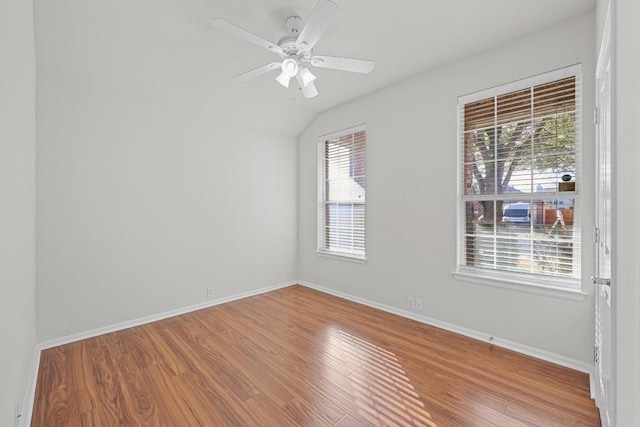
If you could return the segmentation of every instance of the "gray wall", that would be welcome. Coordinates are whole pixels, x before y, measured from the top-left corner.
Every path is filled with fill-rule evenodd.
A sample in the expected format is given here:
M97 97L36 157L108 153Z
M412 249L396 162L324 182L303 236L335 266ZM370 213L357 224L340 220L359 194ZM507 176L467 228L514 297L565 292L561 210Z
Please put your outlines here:
M254 130L218 120L201 113L167 103L146 101L143 97L112 90L119 82L96 83L90 76L82 78L38 66L37 133L37 194L38 212L37 261L37 305L38 341L46 340L206 302L206 288L213 287L216 299L296 279L296 139Z
M638 425L640 418L640 190L640 170L637 165L640 158L640 108L637 103L640 96L640 51L638 44L640 33L637 20L640 15L640 3L636 0L616 0L617 11L615 17L617 24L614 36L616 40L616 95L615 106L617 115L614 142L616 151L613 170L616 189L616 199L614 207L614 262L613 293L617 328L616 347L617 389L617 403L616 414L618 426L627 426Z
M584 110L583 205L583 289L589 293L592 289L589 279L592 272L593 250L589 245L593 223L593 169L594 133L591 121L595 66L594 13L588 13L542 31L430 72L325 112L315 119L299 138L299 208L298 253L300 279L330 289L400 309L406 309L407 295L423 299L425 316L545 351L583 363L591 363L593 339L593 301L591 296L581 301L573 301L457 281L452 276L456 261L456 101L459 96L579 62L583 63ZM367 264L359 264L316 256L317 159L316 150L318 136L366 122L367 138Z
M35 56L34 51L32 1L3 1L0 6L0 115L0 297L0 426L14 426L14 405L22 403L35 344L34 305L35 281L35 91Z
M596 52L599 52L600 46L601 48L602 39L607 13L609 6L609 0L598 0L596 3L595 13L596 15L595 25L596 25L595 31L596 41Z
M455 258L455 98L459 95L577 62L583 62L584 88L593 87L594 52L599 44L607 1L598 1L596 13L572 20L567 27L555 27L426 74L322 114L299 138L299 250L296 255L296 185L295 148L290 138L249 129L183 109L112 90L119 82L100 86L88 74L81 77L42 67L38 77L39 264L38 299L39 341L202 302L205 288L213 285L216 298L298 278L402 309L408 294L425 299L425 315L584 361L590 361L593 325L591 299L574 302L457 282L451 276ZM3 2L0 15L1 86L0 109L0 186L2 195L0 257L0 425L13 425L13 406L22 401L35 340L35 71L32 2ZM368 264L360 265L315 256L316 136L366 121L369 137ZM618 357L618 424L631 425L640 418L638 404L640 397L640 253L640 210L638 197L618 197L616 218ZM640 13L636 0L618 0L618 125L617 146L618 194L637 194L640 178L637 167L639 131L637 126L640 64L635 42L640 36L634 20ZM593 136L589 126L585 128L585 192L594 181L591 172ZM592 251L586 244L583 256L585 278L591 273ZM586 230L594 220L586 211L582 222ZM589 112L593 101L590 95L584 99L584 112ZM594 203L585 193L584 207Z

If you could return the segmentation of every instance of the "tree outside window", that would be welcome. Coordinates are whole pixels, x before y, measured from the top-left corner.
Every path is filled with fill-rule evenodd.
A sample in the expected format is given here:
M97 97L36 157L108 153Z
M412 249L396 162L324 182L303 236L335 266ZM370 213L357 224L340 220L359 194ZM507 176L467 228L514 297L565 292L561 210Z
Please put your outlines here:
M498 88L494 95L460 103L461 125L461 201L462 248L459 266L532 275L574 278L579 277L579 232L576 213L579 205L579 194L576 188L579 183L578 153L579 141L579 87L577 74L503 93Z

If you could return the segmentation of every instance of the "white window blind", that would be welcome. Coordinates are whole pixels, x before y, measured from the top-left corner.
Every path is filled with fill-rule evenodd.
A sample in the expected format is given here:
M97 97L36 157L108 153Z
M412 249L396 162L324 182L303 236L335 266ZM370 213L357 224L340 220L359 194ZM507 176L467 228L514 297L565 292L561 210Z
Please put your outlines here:
M458 271L533 285L579 290L580 264L580 165L581 93L580 66L573 66L511 84L459 98L459 230Z
M319 149L319 200L318 251L331 254L363 259L365 258L365 156L366 136L364 127L360 126L320 138Z

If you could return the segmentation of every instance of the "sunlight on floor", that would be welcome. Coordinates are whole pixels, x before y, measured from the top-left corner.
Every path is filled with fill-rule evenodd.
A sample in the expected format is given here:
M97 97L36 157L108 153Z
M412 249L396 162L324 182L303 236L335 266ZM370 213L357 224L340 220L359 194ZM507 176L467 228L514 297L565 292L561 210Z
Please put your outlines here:
M341 359L354 368L353 372L349 375L351 392L362 411L362 415L375 422L386 425L437 427L415 390L410 379L395 354L342 330L332 330L329 334L330 343L335 356Z

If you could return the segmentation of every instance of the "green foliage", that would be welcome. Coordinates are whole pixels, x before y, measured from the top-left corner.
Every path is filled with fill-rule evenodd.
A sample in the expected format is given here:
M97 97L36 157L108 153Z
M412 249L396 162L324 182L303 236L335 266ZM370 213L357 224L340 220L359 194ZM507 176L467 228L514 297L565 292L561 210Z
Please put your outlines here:
M543 173L575 173L575 113L567 113L538 119L533 122L529 121L521 121L478 130L471 132L467 141L472 144L473 156L473 163L466 165L471 168L477 185L477 194L493 194L505 192L514 172L519 171L527 171ZM493 144L497 141L497 147Z

